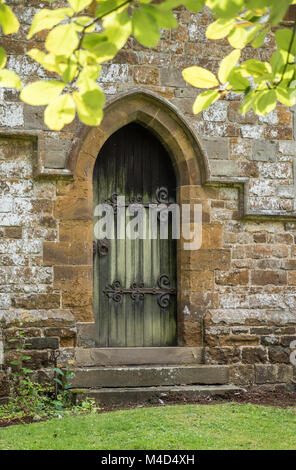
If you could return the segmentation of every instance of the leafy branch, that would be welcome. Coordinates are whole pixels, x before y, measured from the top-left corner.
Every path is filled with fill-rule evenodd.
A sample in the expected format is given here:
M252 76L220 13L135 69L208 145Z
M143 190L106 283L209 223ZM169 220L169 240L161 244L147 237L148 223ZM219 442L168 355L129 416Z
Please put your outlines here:
M207 90L197 96L193 106L193 112L198 113L229 93L242 94L241 114L253 109L256 114L265 115L274 109L278 102L291 107L296 101L296 20L292 31L288 28L278 28L274 35L277 47L269 62L252 59L241 62L242 52L246 47L258 48L263 46L267 37L273 34L273 28L281 23L290 5L296 4L296 0L213 0L163 0L160 4L147 0L96 0L97 6L95 13L90 13L89 9L94 0L68 0L68 6L61 8L42 8L34 17L27 38L30 39L41 31L48 31L43 49L32 48L27 54L48 72L56 74L54 80L37 81L26 85L20 95L23 101L34 106L45 106L44 121L51 130L59 130L74 120L76 113L84 124L98 126L103 118L104 94L99 85L101 66L115 57L119 50L123 48L131 34L144 47L156 47L163 29L177 28L178 23L173 10L183 4L188 10L198 13L206 4L216 18L207 28L206 37L210 40L227 39L233 50L221 62L217 77L209 70L196 66L183 69L184 80L194 87ZM19 21L4 0L0 0L0 23L4 34L15 34L19 28ZM7 56L4 49L0 47L0 85L22 89L22 83L17 75L6 68ZM53 4L55 0L44 0Z

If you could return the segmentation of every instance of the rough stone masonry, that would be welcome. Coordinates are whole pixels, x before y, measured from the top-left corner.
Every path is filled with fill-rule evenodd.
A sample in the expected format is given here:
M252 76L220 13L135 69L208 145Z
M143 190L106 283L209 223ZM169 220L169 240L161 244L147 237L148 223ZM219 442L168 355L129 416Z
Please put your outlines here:
M211 179L204 185L183 185L184 199L202 202L204 210L203 246L183 265L180 288L180 311L191 314L183 325L181 342L185 345L204 345L206 363L231 365L231 382L244 385L282 386L292 384L295 371L290 361L290 343L296 339L296 176L295 112L280 105L270 114L263 118L250 113L245 116L238 115L239 102L233 97L218 102L196 117L192 113L192 105L197 91L185 83L180 72L184 67L199 65L216 71L220 61L232 49L226 41L206 41L205 30L211 19L207 10L196 15L178 8L179 28L172 31L164 31L158 46L147 50L131 38L115 59L104 65L100 83L109 101L125 91L149 90L172 106L201 142L209 165ZM86 180L87 168L78 166L73 178L66 161L81 126L77 121L58 133L49 131L43 123L42 108L33 108L22 103L15 91L1 88L0 105L0 368L0 397L7 395L8 385L6 372L17 355L16 344L10 342L20 321L28 342L27 351L31 358L27 365L35 370L37 379L50 375L53 364L52 350L61 349L60 361L71 360L77 341L77 322L93 322L92 303L92 214L88 211L92 200L91 190ZM41 33L28 43L25 39L31 18L44 4L36 0L10 1L21 22L20 32L15 36L1 37L1 42L9 54L8 67L20 74L24 84L47 77L44 71L25 54L31 47L41 47L45 35ZM246 48L243 58L269 59L273 49L273 38L269 36L261 49ZM195 319L202 317L202 344Z

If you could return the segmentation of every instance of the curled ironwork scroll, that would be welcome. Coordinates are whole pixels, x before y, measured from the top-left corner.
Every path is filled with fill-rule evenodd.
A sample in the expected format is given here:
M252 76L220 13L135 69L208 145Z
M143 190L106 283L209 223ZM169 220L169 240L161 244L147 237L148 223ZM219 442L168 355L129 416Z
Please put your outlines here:
M110 285L106 286L103 292L111 299L116 302L120 302L123 295L129 294L132 300L144 300L144 296L147 294L156 295L158 304L162 308L168 308L170 301L170 295L176 295L176 289L170 287L170 281L169 276L165 274L161 274L158 279L156 287L145 287L143 283L132 283L130 288L122 287L120 281L116 280Z
M111 205L116 214L118 206L127 207L131 204L142 206L147 208L151 205L160 204L169 204L169 196L168 189L164 187L161 187L156 189L155 193L155 197L156 201L143 201L143 196L141 195L132 196L126 199L124 203L118 201L119 194L114 193L108 198L103 201L105 203Z

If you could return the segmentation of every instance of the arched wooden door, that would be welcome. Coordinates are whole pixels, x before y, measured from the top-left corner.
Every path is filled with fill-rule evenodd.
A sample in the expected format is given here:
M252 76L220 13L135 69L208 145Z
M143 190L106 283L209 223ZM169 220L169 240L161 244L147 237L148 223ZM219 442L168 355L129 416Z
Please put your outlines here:
M122 128L110 137L101 149L94 170L94 208L99 204L107 202L114 208L115 234L114 239L102 241L95 239L94 244L94 309L96 325L96 344L100 347L176 346L176 240L173 241L170 226L168 239L161 239L159 225L157 229L156 240L149 237L132 240L128 238L118 239L116 222L118 205L118 196L125 196L126 205L135 201L145 209L148 235L149 228L148 217L148 204L162 202L167 204L175 202L176 180L169 156L156 137L140 125L133 123ZM94 224L98 221L98 217L94 217ZM132 219L126 218L127 223Z

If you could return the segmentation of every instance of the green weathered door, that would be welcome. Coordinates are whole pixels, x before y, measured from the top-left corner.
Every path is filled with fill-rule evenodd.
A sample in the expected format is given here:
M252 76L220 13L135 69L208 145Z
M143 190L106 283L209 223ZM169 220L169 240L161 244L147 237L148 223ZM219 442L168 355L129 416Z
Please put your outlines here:
M169 156L157 138L138 124L129 124L112 135L99 153L94 172L94 207L100 203L108 202L114 209L115 233L114 239L94 242L94 307L96 323L96 345L102 347L159 346L170 346L176 344L176 243L169 228L169 239L160 239L158 226L157 239L118 239L116 227L117 196L125 196L126 205L135 201L144 208L147 222L147 234L149 229L147 203L175 203L176 180ZM94 223L99 219L95 216ZM127 217L127 223L132 219Z

